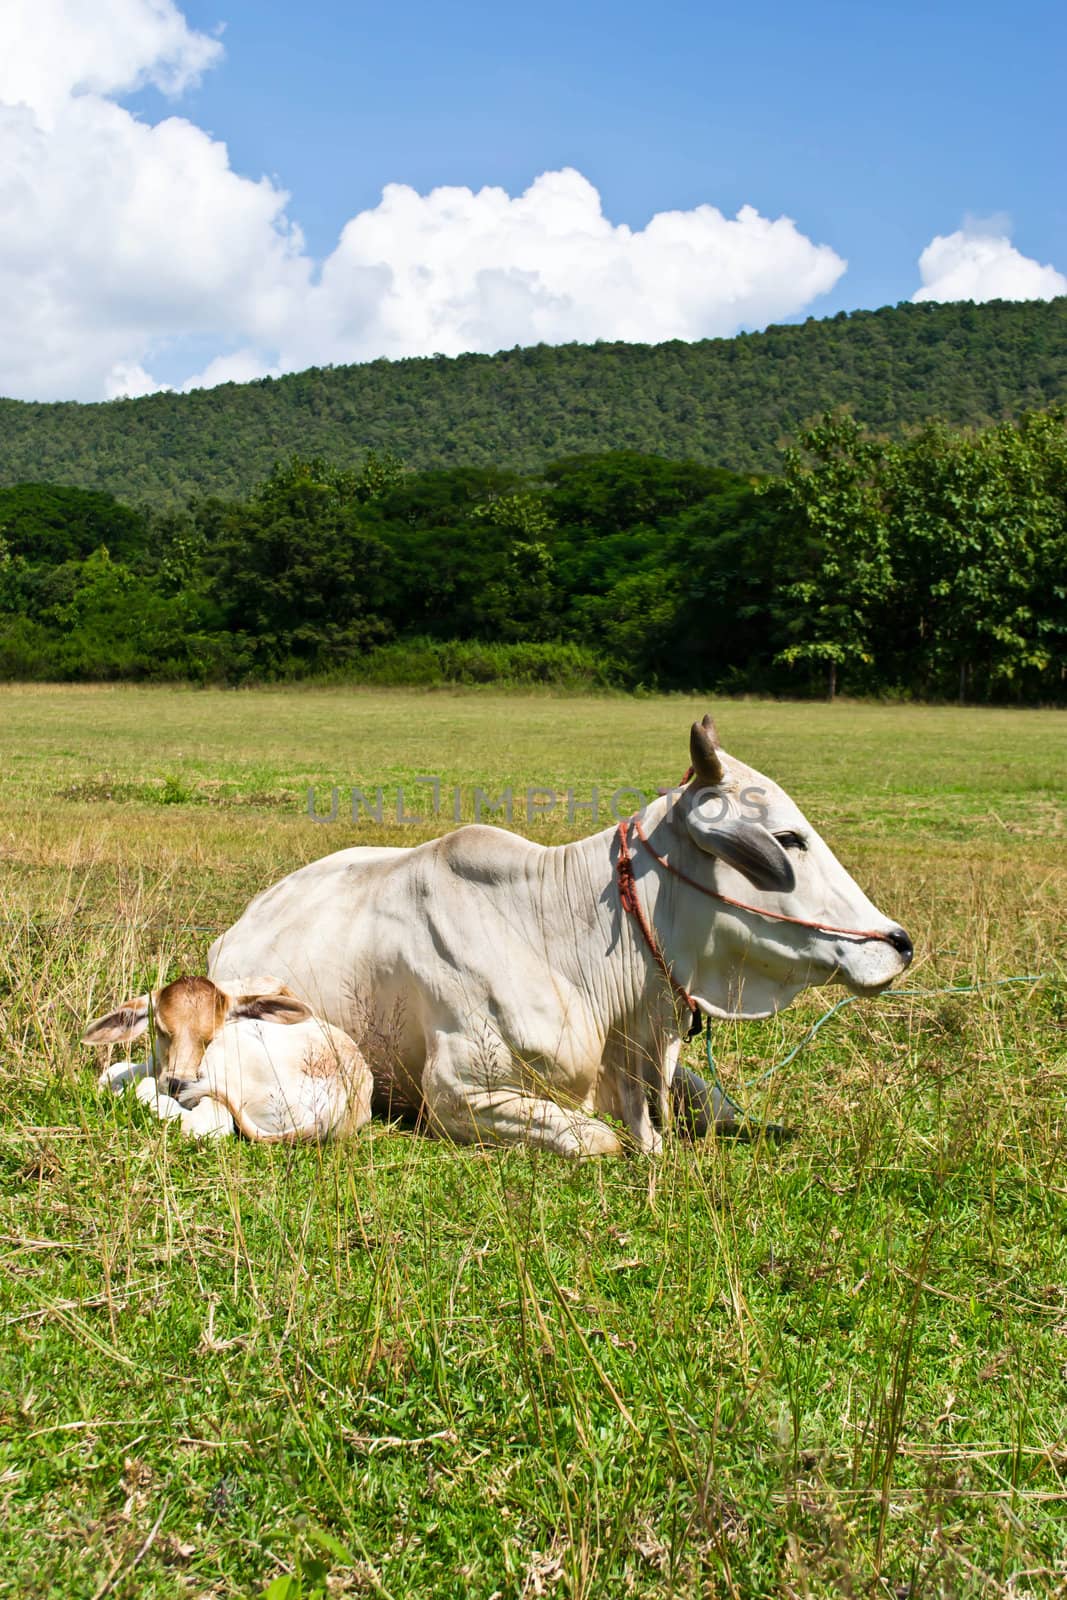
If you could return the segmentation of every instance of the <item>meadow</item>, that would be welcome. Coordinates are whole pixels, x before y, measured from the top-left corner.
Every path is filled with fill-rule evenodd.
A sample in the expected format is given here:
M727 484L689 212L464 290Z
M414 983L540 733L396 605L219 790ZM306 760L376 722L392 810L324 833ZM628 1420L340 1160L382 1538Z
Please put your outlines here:
M230 692L9 685L0 698L0 1593L40 1596L468 1596L476 1597L1037 1596L1067 1593L1067 898L1067 717L1056 712L729 701L715 708L725 746L786 786L882 909L909 928L918 954L904 987L928 991L1041 973L1042 982L857 1003L836 1016L789 1068L739 1095L753 1112L795 1130L787 1144L669 1141L662 1159L576 1164L530 1152L457 1149L379 1122L346 1146L190 1145L134 1103L98 1094L98 1057L77 1042L87 1017L180 971L202 970L207 946L259 888L310 858L355 842L413 843L451 826L452 786L470 816L473 788L656 789L685 770L689 721L708 707L689 699L291 689ZM784 1055L841 991L811 993L776 1021L713 1030L724 1083L737 1089ZM424 774L441 778L445 812L415 827L389 820L397 785L425 812ZM559 809L519 828L548 844L591 831L590 812ZM350 786L385 789L384 821L350 821ZM306 813L310 785L324 814L338 785L338 821L316 824Z

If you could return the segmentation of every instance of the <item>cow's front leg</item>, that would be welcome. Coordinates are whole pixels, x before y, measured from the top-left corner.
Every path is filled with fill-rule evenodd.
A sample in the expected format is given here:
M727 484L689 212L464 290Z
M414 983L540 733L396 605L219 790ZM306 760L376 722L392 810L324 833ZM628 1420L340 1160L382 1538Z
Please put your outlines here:
M621 1139L608 1124L577 1109L572 1110L516 1086L514 1066L504 1045L487 1046L456 1035L438 1035L428 1053L423 1078L424 1102L432 1129L442 1136L461 1144L495 1143L538 1147L579 1158L622 1153Z
M687 1067L678 1065L671 1081L671 1092L675 1119L683 1132L696 1139L707 1137L713 1131L724 1135L736 1134L745 1119L742 1110L716 1086L709 1085L702 1077Z
M671 1086L675 1120L682 1132L695 1139L701 1139L713 1134L720 1137L735 1138L743 1142L764 1138L774 1143L781 1143L792 1137L791 1131L781 1124L755 1122L717 1086L710 1085L695 1072L680 1066L675 1073Z
M603 1114L624 1125L629 1134L632 1148L646 1155L657 1155L662 1151L663 1138L653 1122L650 1100L654 1076L649 1070L650 1061L641 1049L622 1039L610 1039L605 1049L597 1094L597 1109Z

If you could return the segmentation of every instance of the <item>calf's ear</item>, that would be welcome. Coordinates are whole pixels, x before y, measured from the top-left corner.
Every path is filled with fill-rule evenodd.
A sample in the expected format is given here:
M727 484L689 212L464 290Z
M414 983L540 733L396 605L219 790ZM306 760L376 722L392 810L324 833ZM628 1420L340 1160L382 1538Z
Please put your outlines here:
M758 889L769 892L789 893L795 888L795 873L787 854L771 833L760 824L746 819L729 819L711 824L701 817L698 807L688 814L686 821L691 837L701 849L739 871Z
M238 997L231 1005L226 1016L228 1020L243 1018L255 1020L263 1020L292 1025L309 1020L313 1015L311 1008L303 1001L288 993L275 993L268 995L257 994Z
M145 1034L148 1028L149 1010L151 998L147 993L138 997L126 1000L117 1010L90 1023L82 1037L82 1042L96 1045L131 1041Z

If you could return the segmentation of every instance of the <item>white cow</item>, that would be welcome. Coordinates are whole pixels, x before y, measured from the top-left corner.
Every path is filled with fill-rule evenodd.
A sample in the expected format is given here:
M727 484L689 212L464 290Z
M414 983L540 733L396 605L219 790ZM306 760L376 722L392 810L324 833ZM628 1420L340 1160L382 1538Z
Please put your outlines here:
M118 1092L136 1080L136 1094L163 1118L179 1118L184 1131L195 1136L213 1136L238 1130L251 1140L266 1142L317 1140L353 1133L371 1117L372 1074L356 1045L345 1033L314 1016L309 1006L272 978L241 979L222 985L203 977L183 977L154 992L129 1000L110 1014L90 1024L83 1041L96 1045L131 1042L149 1032L150 1014L154 1025L153 1056L143 1063L121 1062L103 1071L100 1084Z
M677 1002L634 917L622 909L616 870L620 841L615 828L551 849L491 827L467 826L413 849L346 849L303 868L258 896L209 953L209 970L218 982L250 970L273 970L317 1011L358 1041L392 1100L423 1111L435 1131L460 1142L528 1143L579 1156L658 1148L680 1050ZM877 993L902 973L912 957L909 937L875 908L780 787L721 751L709 717L691 731L692 783L648 806L641 816L651 851L631 838L637 900L672 977L709 1017L765 1017L786 1006L806 987L839 980L854 993Z

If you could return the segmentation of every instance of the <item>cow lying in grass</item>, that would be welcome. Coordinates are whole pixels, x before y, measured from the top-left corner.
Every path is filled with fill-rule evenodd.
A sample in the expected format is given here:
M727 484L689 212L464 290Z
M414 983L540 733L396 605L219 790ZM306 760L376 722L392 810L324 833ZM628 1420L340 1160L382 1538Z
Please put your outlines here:
M205 977L183 977L154 992L127 1001L115 1011L91 1023L83 1038L94 1045L132 1042L154 1028L152 1055L146 1062L121 1062L104 1070L100 1083L118 1093L135 1081L137 1096L164 1118L179 1118L184 1131L196 1137L227 1135L236 1129L252 1141L288 1143L337 1137L356 1132L370 1117L372 1075L360 1051L345 1033L316 1017L309 1006L271 977L215 983Z
M636 818L578 841L547 848L502 830L470 825L413 848L352 847L300 869L259 895L209 953L208 970L220 984L248 971L273 970L322 1015L362 1043L375 1076L391 1079L394 1105L402 1101L434 1131L461 1143L526 1144L576 1156L657 1150L680 1086L698 1125L735 1121L733 1109L687 1072L679 1077L681 997L705 1017L754 1018L776 1015L807 987L840 982L853 994L878 994L903 973L914 953L906 931L873 906L783 788L722 750L710 716L690 728L691 780L645 807ZM394 1015L399 1022L383 1060L376 1042Z

